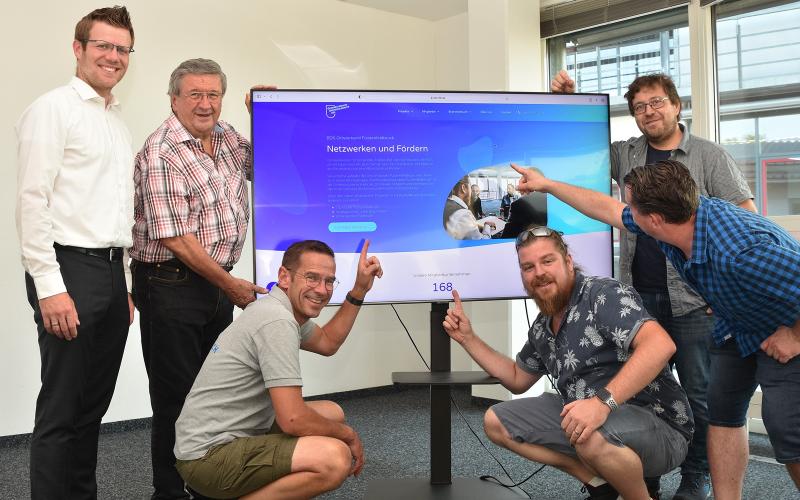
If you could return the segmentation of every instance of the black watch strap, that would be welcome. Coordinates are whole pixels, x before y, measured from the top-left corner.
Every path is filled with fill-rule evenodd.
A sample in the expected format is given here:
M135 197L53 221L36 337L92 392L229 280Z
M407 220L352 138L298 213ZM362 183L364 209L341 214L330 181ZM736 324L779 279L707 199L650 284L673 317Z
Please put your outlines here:
M345 300L350 303L356 306L360 306L363 305L364 300L362 299L356 299L356 298L352 296L350 292L349 291L346 295Z
M596 389L595 395L605 404L612 410L616 410L619 406L615 399L613 397L611 393L604 387Z

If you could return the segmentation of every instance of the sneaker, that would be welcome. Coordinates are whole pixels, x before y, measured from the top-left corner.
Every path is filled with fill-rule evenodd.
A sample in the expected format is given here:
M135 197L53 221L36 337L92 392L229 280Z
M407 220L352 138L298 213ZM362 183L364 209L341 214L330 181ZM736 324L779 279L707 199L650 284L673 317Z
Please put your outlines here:
M673 498L675 500L705 500L710 496L711 492L710 476L706 473L687 473L682 475L680 484Z
M589 497L584 500L617 500L619 493L608 483L596 487L585 484L581 489L582 492L589 493Z
M647 489L649 495L652 500L660 500L660 476L656 476L654 477L645 477L644 479Z

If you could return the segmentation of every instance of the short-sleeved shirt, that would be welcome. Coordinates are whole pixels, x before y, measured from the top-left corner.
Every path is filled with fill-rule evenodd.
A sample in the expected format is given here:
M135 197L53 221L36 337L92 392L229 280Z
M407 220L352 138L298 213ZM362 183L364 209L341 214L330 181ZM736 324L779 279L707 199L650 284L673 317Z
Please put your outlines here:
M212 133L213 158L205 153L201 141L193 137L173 114L149 137L136 157L134 173L135 195L132 257L143 262L162 262L175 256L158 240L193 233L211 258L223 267L235 265L241 255L250 215L247 179L252 177L252 150L249 141L224 122L218 122Z
M679 124L683 136L679 145L670 155L670 159L679 161L686 165L698 186L701 195L717 197L738 204L754 197L733 157L718 144L689 134L683 125ZM618 183L624 201L625 194L623 178L635 167L645 165L647 155L648 143L646 137L641 136L624 141L618 141L611 144L611 176ZM667 264L667 285L673 316L681 316L705 305L705 301L685 283L675 269ZM620 280L628 284L632 284L632 264L637 242L636 235L622 230L620 237Z
M527 341L517 356L516 361L519 367L530 374L551 374L565 404L576 400L594 397L597 389L605 387L616 375L632 354L631 343L645 322L654 321L643 306L640 298L633 288L610 278L586 276L576 271L575 283L563 322L557 334L553 333L550 326L552 318L540 313L529 331ZM693 432L693 419L686 395L665 364L655 379L625 403L648 408L689 439Z
M687 259L679 248L663 242L659 243L666 256L683 279L699 293L712 308L717 318L713 333L714 341L720 346L731 337L735 337L741 355L745 357L760 349L760 344L780 326L792 326L800 317L800 243L780 227L768 219L722 200L701 196L695 219L691 258ZM634 221L629 207L625 207L621 219L629 232L636 234L644 233Z
M281 289L275 285L267 296L249 305L227 329L223 331L209 353L188 395L176 424L175 457L181 460L194 460L204 456L209 449L241 437L250 437L268 433L275 419L275 412L267 389L274 387L302 386L299 358L300 344L311 336L316 324L310 320L300 326L294 317L289 299Z

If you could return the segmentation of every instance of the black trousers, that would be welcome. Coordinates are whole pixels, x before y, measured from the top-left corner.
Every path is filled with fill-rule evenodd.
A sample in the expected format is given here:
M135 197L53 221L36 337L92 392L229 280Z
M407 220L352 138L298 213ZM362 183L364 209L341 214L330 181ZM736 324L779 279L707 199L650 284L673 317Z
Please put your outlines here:
M30 453L31 498L35 500L97 499L96 469L99 426L112 398L127 338L129 319L127 292L122 262L114 262L57 248L56 254L67 290L75 304L80 322L77 338L70 341L62 340L45 331L33 280L29 274L25 275L27 295L34 312L41 358L41 388L37 399Z
M221 332L233 321L233 304L222 291L176 259L157 264L151 264L135 261L131 264L134 280L134 301L139 311L143 356L149 379L149 390L153 414L151 440L154 499L189 498L183 489L183 481L176 470L173 450L175 442L175 424L186 398L206 356Z

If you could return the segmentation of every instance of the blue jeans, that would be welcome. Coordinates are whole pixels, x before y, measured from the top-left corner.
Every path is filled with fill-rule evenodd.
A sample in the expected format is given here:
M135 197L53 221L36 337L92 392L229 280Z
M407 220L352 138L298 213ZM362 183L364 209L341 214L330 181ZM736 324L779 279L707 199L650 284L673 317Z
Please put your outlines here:
M681 385L686 393L694 418L695 430L686 459L681 466L681 473L707 473L709 469L706 446L709 417L708 416L707 394L710 371L710 361L709 348L715 317L706 313L706 308L700 308L681 316L672 316L670 300L668 294L640 292L645 308L660 324L668 333L676 345L677 350L670 363L677 371Z

